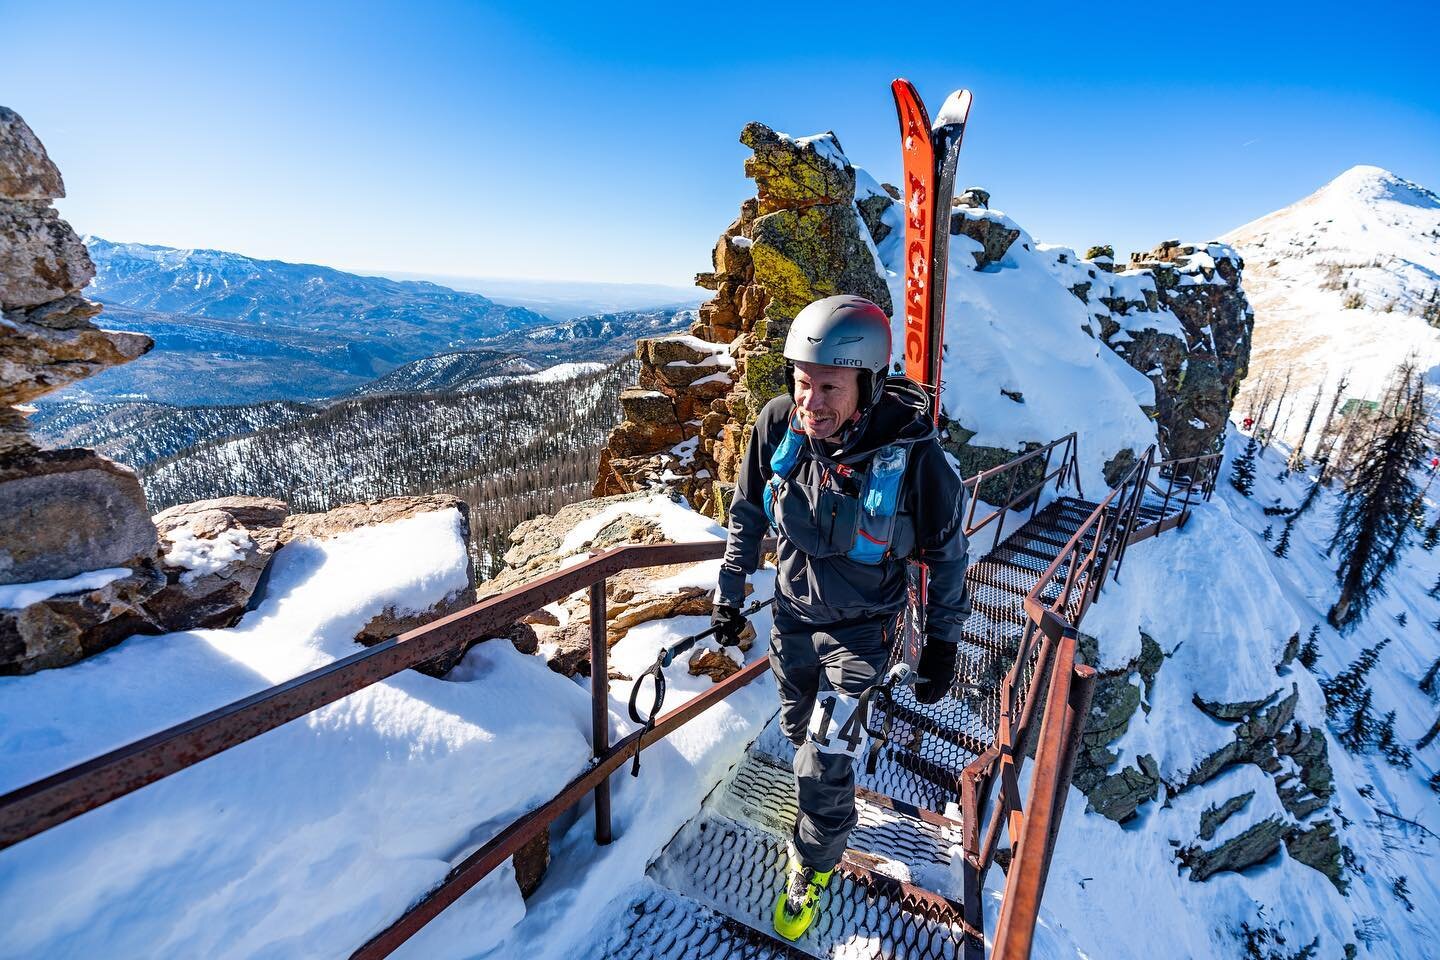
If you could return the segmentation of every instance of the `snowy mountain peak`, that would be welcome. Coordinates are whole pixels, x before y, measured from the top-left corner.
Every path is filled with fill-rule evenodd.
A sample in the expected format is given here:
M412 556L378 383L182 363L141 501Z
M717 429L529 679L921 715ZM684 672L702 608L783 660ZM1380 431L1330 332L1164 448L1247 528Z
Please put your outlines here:
M1321 196L1339 198L1350 198L1372 204L1389 201L1427 209L1440 208L1440 196L1418 184L1403 178L1381 167L1370 165L1355 165L1337 176L1308 199Z
M1440 363L1440 195L1378 166L1357 165L1302 199L1224 235L1245 257L1247 293L1256 313L1251 368L1235 410L1250 410L1249 395L1264 391L1267 379L1291 379L1286 407L1307 407L1318 388L1330 395L1343 372L1348 375L1347 397L1377 399L1395 366L1412 353L1427 370ZM1286 438L1294 441L1305 418L1290 415Z

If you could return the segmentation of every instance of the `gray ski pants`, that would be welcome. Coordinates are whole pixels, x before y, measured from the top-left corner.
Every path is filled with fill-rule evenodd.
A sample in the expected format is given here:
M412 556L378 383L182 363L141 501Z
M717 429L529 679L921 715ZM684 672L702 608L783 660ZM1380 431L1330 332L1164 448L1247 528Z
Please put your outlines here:
M884 671L897 619L892 616L818 625L801 622L777 607L769 654L770 665L777 680L781 705L780 719L783 732L797 748L793 765L797 782L798 814L792 839L802 864L818 871L832 870L842 855L856 821L853 760L848 756L821 751L807 733L819 691L834 690L857 696L878 680Z

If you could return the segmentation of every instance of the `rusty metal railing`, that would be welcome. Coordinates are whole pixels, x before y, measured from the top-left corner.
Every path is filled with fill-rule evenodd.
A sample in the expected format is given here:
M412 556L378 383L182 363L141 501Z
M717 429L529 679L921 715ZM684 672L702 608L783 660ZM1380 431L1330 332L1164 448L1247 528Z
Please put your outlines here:
M764 673L769 666L762 658L657 719L651 729L636 731L611 746L608 741L609 726L605 580L610 576L634 568L716 559L724 554L724 541L627 546L592 554L588 559L305 674L0 796L0 849L8 847L191 766L388 677L458 647L500 634L525 614L589 588L593 765L546 803L524 815L457 866L442 883L353 955L366 958L385 957L468 889L590 793L594 793L595 840L603 845L612 839L608 777L626 761Z
M991 549L999 544L1004 526L1004 518L1016 504L1030 504L1032 518L1038 509L1042 490L1053 478L1057 492L1073 479L1078 496L1083 497L1078 470L1077 435L1074 432L1026 452L1007 462L985 470L963 481L969 501L964 522L964 531L969 538L997 519ZM1008 474L1008 486L1002 503L994 507L977 522L975 516L982 486L993 482ZM1018 494L1014 489L1024 465L1043 457L1044 461L1040 468L1040 478ZM1049 467L1057 449L1060 453L1059 465L1053 470Z
M1094 670L1074 665L1074 640L1079 623L1113 565L1116 571L1135 524L1155 452L1153 444L1082 522L1024 599L1026 621L1017 656L1001 685L999 722L994 745L965 769L961 783L967 856L978 866L973 882L977 896L986 870L994 861L1003 828L1011 839L1012 859L1005 900L1016 900L1003 910L997 937L1019 951L999 956L1027 957L1059 816L1069 784L1069 773L1092 691ZM1022 805L1019 786L1020 766L1032 745L1036 748L1036 773L1028 800ZM1029 839L1028 857L1020 874L1015 860ZM1035 714L1042 695L1046 711L1037 729ZM990 797L998 784L998 796L992 807Z
M992 957L1002 960L1029 960L1040 906L1071 779L1093 693L1096 671L1090 666L1076 663L1077 630L1061 625L1058 637L1047 633L1047 643L1056 644L1045 708L1041 719L1031 788L1025 803L1026 814L1016 809L1011 815L1013 854L1007 877Z

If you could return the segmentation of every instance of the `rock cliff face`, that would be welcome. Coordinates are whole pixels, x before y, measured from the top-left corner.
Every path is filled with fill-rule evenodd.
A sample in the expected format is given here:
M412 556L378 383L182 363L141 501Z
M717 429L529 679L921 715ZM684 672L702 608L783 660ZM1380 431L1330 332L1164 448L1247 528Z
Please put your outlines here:
M1244 262L1233 248L1223 243L1185 244L1169 239L1148 252L1132 253L1128 267L1116 270L1110 246L1091 247L1082 259L1065 248L1051 248L1072 292L1091 309L1093 333L1155 384L1154 411L1163 458L1190 457L1219 451L1230 408L1248 369L1254 315L1241 285Z
M621 396L626 421L616 428L602 457L595 495L605 496L664 484L685 495L692 505L711 516L722 516L736 476L746 431L765 402L784 390L782 348L789 324L802 308L817 298L839 294L860 294L892 312L890 293L874 252L874 242L863 196L857 204L857 175L832 132L797 140L754 121L743 128L739 141L752 150L744 172L756 182L757 195L743 202L738 216L723 232L712 253L712 270L698 275L697 284L715 291L715 297L701 306L690 336L641 340L636 349L642 368L637 388Z

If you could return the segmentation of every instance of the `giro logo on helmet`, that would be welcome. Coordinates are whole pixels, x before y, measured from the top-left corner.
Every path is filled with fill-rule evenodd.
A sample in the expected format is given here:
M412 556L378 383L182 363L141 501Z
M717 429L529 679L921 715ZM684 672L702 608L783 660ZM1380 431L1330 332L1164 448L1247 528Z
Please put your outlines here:
M851 367L863 367L862 361L857 359L837 357L832 359L831 365Z

